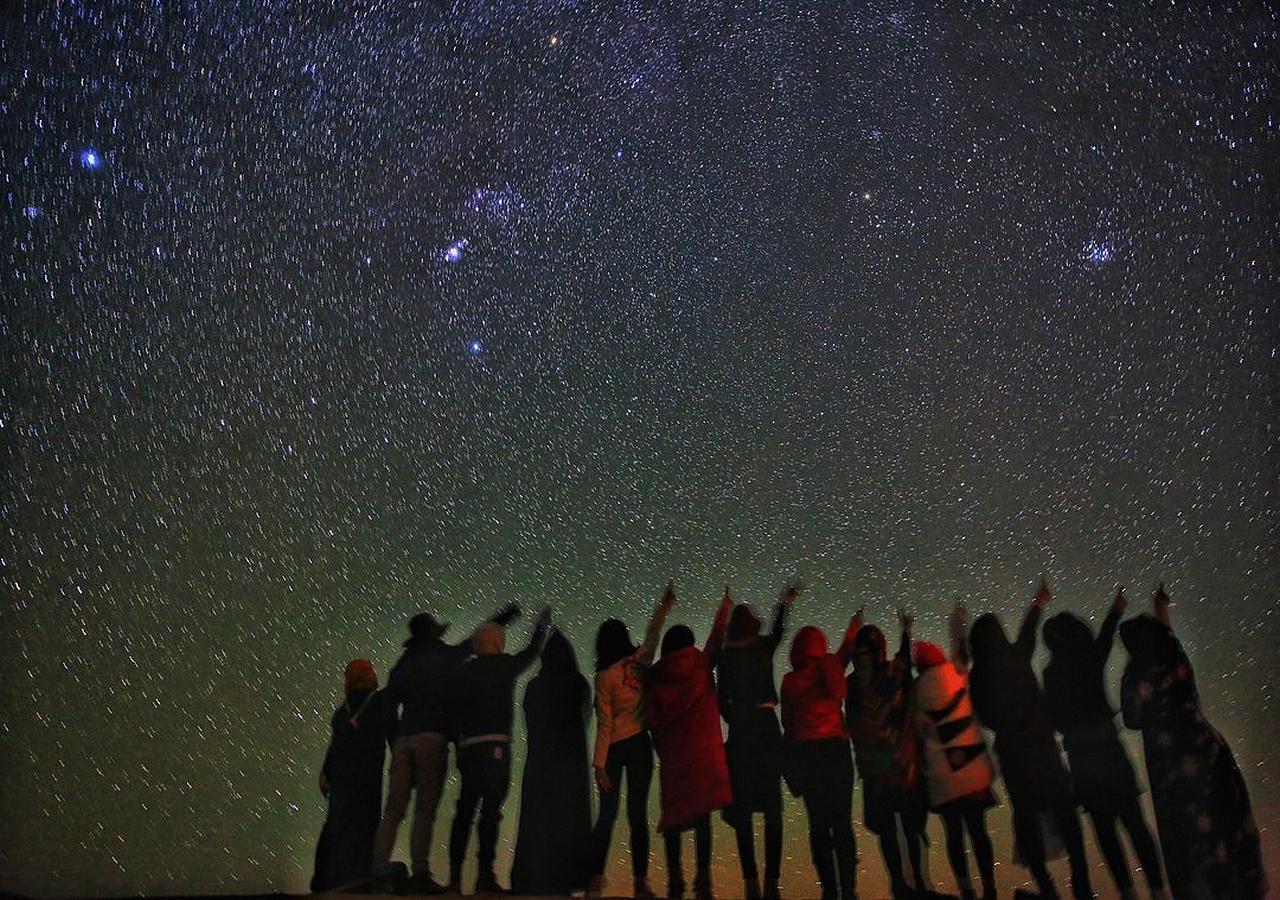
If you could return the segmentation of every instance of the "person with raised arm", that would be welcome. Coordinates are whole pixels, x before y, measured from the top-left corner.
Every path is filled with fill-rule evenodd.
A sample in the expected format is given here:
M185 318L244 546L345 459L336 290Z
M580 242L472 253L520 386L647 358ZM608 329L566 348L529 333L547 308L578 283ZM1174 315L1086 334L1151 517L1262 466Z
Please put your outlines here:
M471 641L475 655L462 666L458 677L457 706L458 760L461 782L449 843L450 892L461 893L461 872L477 810L478 866L475 893L502 893L493 869L503 804L509 791L515 684L517 678L537 659L550 624L551 612L549 605L541 611L527 646L514 655L506 653L505 629L496 622L485 622L474 631Z
M724 820L734 828L743 878L745 900L759 900L762 894L755 852L753 814L762 812L764 819L765 868L763 897L767 900L779 900L783 832L781 784L783 741L777 714L778 698L772 661L784 634L786 617L802 586L794 581L785 586L779 598L769 633L761 635L761 623L747 603L738 603L730 616L725 642L717 664L717 683L721 714L728 726L726 752L734 801L723 811Z
M1169 596L1161 583L1154 596L1152 613L1135 616L1118 627L1121 639L1130 655L1120 683L1124 725L1141 731L1158 830L1172 896L1178 900L1209 898L1252 900L1268 893L1268 880L1262 861L1259 835L1244 778L1224 737L1209 723L1203 713L1191 664L1171 627Z
M681 864L681 833L694 830L696 861L694 896L699 900L712 898L710 813L730 805L732 792L720 725L720 715L713 675L734 601L727 586L704 648L696 647L692 630L684 624L670 627L662 639L661 656L650 673L646 701L646 716L659 762L661 816L658 826L664 837L668 876L668 899L683 898L685 886Z
M864 625L855 636L851 658L853 670L846 680L845 718L854 749L857 769L863 785L865 827L877 835L894 898L913 896L928 889L923 868L927 806L922 789L919 745L910 712L912 689L911 630L913 617L900 610L901 642L893 659L888 658L885 634L875 625ZM904 872L899 836L906 845L915 887L910 887Z
M562 632L554 629L543 648L540 671L528 682L523 701L527 740L516 843L511 874L511 892L524 895L568 894L585 889L589 880L587 847L591 826L591 784L586 727L591 701L591 688L579 669L573 646Z
M416 799L410 843L412 878L408 886L417 893L438 894L446 889L431 876L429 862L435 819L448 771L449 742L456 739L456 678L464 662L472 653L471 637L454 646L441 639L449 626L427 611L416 615L408 622L410 636L404 643L404 652L389 673L386 695L401 712L392 751L386 800L375 838L372 866L378 889L398 891L404 864L392 864L390 857L412 793ZM487 621L502 626L520 616L520 605L512 602Z
M995 733L995 748L1012 807L1015 837L1023 860L1031 871L1041 897L1058 897L1046 860L1045 839L1040 820L1042 814L1048 814L1059 831L1068 853L1072 875L1071 886L1075 898L1093 897L1085 851L1069 775L1060 754L1046 700L1032 668L1037 628L1044 607L1053 599L1047 581L1043 578L1033 602L1029 607L1015 642L1010 643L998 617L989 613L978 617L969 636L972 661L970 683L975 710L980 721Z
M596 640L595 706L597 725L593 763L595 780L600 796L600 805L589 843L590 879L587 896L599 897L603 889L605 866L625 773L634 894L638 899L655 897L647 881L650 852L647 805L653 769L653 749L645 718L645 685L665 620L677 600L670 582L649 621L641 645L632 644L626 624L614 617L605 621L598 630Z
M1117 592L1096 638L1083 620L1069 612L1061 612L1044 622L1044 639L1051 655L1043 674L1044 688L1054 726L1062 734L1076 796L1091 818L1099 847L1122 898L1136 898L1133 881L1117 831L1117 822L1123 823L1143 870L1153 900L1167 897L1159 854L1139 805L1140 791L1132 764L1119 738L1114 711L1106 695L1104 680L1116 630L1127 604L1122 586Z
M783 678L780 694L787 758L784 770L789 789L802 798L809 823L809 845L823 900L856 900L856 845L852 824L852 795L854 776L851 748L842 708L846 690L844 673L855 635L863 623L861 609L850 622L839 652L832 655L825 633L810 624L797 631L790 648L791 670Z
M967 613L963 604L957 603L950 619L953 658L949 661L939 646L922 641L915 644L915 662L919 674L913 686L915 723L923 744L924 779L930 808L943 819L947 854L962 900L975 900L965 848L966 830L975 855L982 884L982 900L996 900L996 891L993 846L986 827L985 812L998 803L993 787L994 769L972 706L967 675L967 647L964 639Z

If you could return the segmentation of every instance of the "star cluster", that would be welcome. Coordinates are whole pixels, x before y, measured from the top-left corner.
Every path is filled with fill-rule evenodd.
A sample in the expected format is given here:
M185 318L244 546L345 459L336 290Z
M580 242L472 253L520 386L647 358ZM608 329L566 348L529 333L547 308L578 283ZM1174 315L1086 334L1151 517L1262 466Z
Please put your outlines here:
M586 667L597 622L619 614L638 630L666 578L676 577L683 619L704 633L723 582L763 608L787 576L807 581L796 619L838 629L857 605L886 625L899 604L915 608L922 637L938 639L952 601L1015 616L1044 570L1066 608L1101 614L1114 584L1168 582L1211 718L1233 741L1264 829L1276 821L1277 545L1277 100L1280 21L1264 4L1060 4L1032 15L1005 4L960 4L932 13L910 4L378 0L319 7L267 0L251 4L56 3L24 5L6 27L4 186L6 209L0 422L4 445L0 701L0 888L40 894L302 890L323 810L314 781L346 659L367 655L386 675L409 615L428 607L464 629L510 597L552 605ZM799 897L811 881L801 816L789 805L786 884ZM1010 859L1006 809L994 814L1000 858ZM880 874L863 848L867 884Z

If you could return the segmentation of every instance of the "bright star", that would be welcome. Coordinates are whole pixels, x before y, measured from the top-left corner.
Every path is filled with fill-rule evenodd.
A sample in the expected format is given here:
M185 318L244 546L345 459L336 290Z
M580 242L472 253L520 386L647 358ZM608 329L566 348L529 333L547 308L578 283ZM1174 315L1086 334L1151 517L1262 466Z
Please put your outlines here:
M467 239L463 238L454 241L447 245L443 254L446 261L452 264L459 263L463 258L465 250L469 243Z
M485 348L483 342L478 339L471 339L466 345L468 353L472 355L479 355L483 353Z
M88 169L98 169L102 164L102 160L101 156L97 150L92 148L86 148L79 154L79 161L82 167Z
M1084 244L1081 251L1081 257L1084 261L1093 266L1101 266L1107 264L1113 259L1115 250L1114 245L1108 241L1096 239L1091 239Z

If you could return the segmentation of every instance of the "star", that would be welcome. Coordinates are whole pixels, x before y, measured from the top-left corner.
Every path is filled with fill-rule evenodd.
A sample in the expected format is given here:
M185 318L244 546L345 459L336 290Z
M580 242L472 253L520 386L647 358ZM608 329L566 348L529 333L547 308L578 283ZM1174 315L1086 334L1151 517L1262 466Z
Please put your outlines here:
M100 152L93 148L84 148L79 155L79 162L82 168L93 170L100 168L102 164L102 158Z
M452 264L456 264L462 261L466 249L469 243L468 239L462 238L453 241L447 245L443 252L445 261Z

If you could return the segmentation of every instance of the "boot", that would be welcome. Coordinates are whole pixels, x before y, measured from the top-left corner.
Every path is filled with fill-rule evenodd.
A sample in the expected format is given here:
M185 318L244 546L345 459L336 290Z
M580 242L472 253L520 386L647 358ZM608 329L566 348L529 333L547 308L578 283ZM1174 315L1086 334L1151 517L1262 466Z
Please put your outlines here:
M496 878L491 868L486 870L481 870L477 875L474 894L503 894L507 893L498 883Z
M744 878L744 900L761 900L760 882L758 877Z
M636 900L656 900L656 895L649 884L646 875L634 878L633 892Z
M782 900L780 892L780 882L778 877L771 877L765 879L765 885L762 900Z
M695 900L713 900L713 896L710 869L699 870L695 878L694 885L694 894Z

